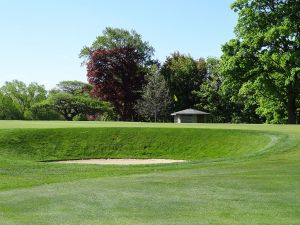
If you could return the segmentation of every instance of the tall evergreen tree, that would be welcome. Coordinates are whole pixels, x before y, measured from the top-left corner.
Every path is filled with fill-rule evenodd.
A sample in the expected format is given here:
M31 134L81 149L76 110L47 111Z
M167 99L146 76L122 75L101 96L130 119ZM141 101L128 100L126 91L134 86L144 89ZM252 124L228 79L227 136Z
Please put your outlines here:
M158 121L166 121L170 116L171 103L171 99L168 87L166 82L164 78L160 73L157 67L155 65L147 76L147 83L144 87L142 91L142 98L137 102L136 108L140 116L141 116L147 120Z

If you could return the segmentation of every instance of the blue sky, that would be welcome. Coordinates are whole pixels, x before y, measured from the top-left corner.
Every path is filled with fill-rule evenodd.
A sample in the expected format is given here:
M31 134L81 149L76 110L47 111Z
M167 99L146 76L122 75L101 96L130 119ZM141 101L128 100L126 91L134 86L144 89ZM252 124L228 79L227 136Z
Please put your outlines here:
M86 69L80 66L81 61L78 57L81 48L85 45L90 45L104 28L108 26L135 30L143 36L143 40L148 41L155 49L155 57L162 61L174 51L189 54L195 58L213 56L219 57L221 53L221 45L234 36L233 30L238 16L229 8L233 0L123 0L55 0L48 1L32 0L0 0L0 84L13 79L18 79L28 83L33 81L44 84L48 88L54 87L60 80L77 80L86 81Z

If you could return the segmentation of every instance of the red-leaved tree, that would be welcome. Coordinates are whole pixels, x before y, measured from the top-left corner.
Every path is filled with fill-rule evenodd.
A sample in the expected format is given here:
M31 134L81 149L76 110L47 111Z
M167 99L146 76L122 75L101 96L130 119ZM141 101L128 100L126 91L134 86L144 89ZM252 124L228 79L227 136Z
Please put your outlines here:
M145 60L145 56L136 49L131 47L125 47L123 48L118 48L109 50L105 49L101 49L91 52L90 57L87 63L87 74L89 83L93 85L93 94L103 100L111 102L119 115L121 120L129 121L134 119L136 115L134 108L135 103L140 97L142 88L145 82L144 77L145 73L141 66Z

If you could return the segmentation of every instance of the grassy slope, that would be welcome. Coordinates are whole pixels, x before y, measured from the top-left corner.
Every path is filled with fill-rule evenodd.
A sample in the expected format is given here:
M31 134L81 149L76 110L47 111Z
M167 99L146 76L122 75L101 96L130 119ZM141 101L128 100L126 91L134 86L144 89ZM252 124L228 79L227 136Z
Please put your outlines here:
M184 164L172 165L138 166L101 166L67 165L51 165L24 160L17 161L9 152L5 151L5 156L0 158L0 173L2 192L0 192L0 216L2 224L248 224L284 224L291 225L300 223L300 199L299 195L300 185L299 173L300 163L300 151L299 147L300 129L296 126L282 126L201 124L203 125L184 125L184 127L203 128L234 129L245 130L245 132L237 131L236 135L243 139L248 130L257 130L270 133L280 132L279 138L274 146L268 149L269 153L244 160L239 159L217 162L193 162ZM137 126L166 127L173 128L179 126L163 124L157 125L149 124L107 123L76 123L10 122L0 122L1 126L8 129L0 132L13 132L15 137L18 131L10 128L23 126L32 127L99 127ZM239 146L245 149L250 143L241 142ZM5 141L1 141L2 151L5 146ZM225 135L223 140L225 145L228 137ZM265 136L259 136L263 142ZM57 133L65 131L58 129ZM28 142L23 144L28 147Z
M0 130L0 146L1 152L10 155L35 160L53 160L70 159L93 158L164 158L194 160L208 160L229 158L240 156L247 154L253 154L265 147L270 141L271 135L250 131L199 129L143 128L128 128L80 128L38 129L28 129Z

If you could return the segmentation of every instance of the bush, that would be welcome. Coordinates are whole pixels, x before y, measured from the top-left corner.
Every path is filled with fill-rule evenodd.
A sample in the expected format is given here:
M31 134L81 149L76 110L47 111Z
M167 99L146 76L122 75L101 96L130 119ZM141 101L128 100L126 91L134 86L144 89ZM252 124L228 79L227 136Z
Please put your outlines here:
M64 118L58 113L55 110L47 108L41 108L35 109L35 107L32 111L32 115L31 115L33 120L64 120Z
M78 114L80 115L76 115L73 119L73 121L87 121L88 120L86 115L82 114Z
M112 113L104 112L104 113L97 115L95 120L98 121L115 121L119 120L119 118L116 114Z

